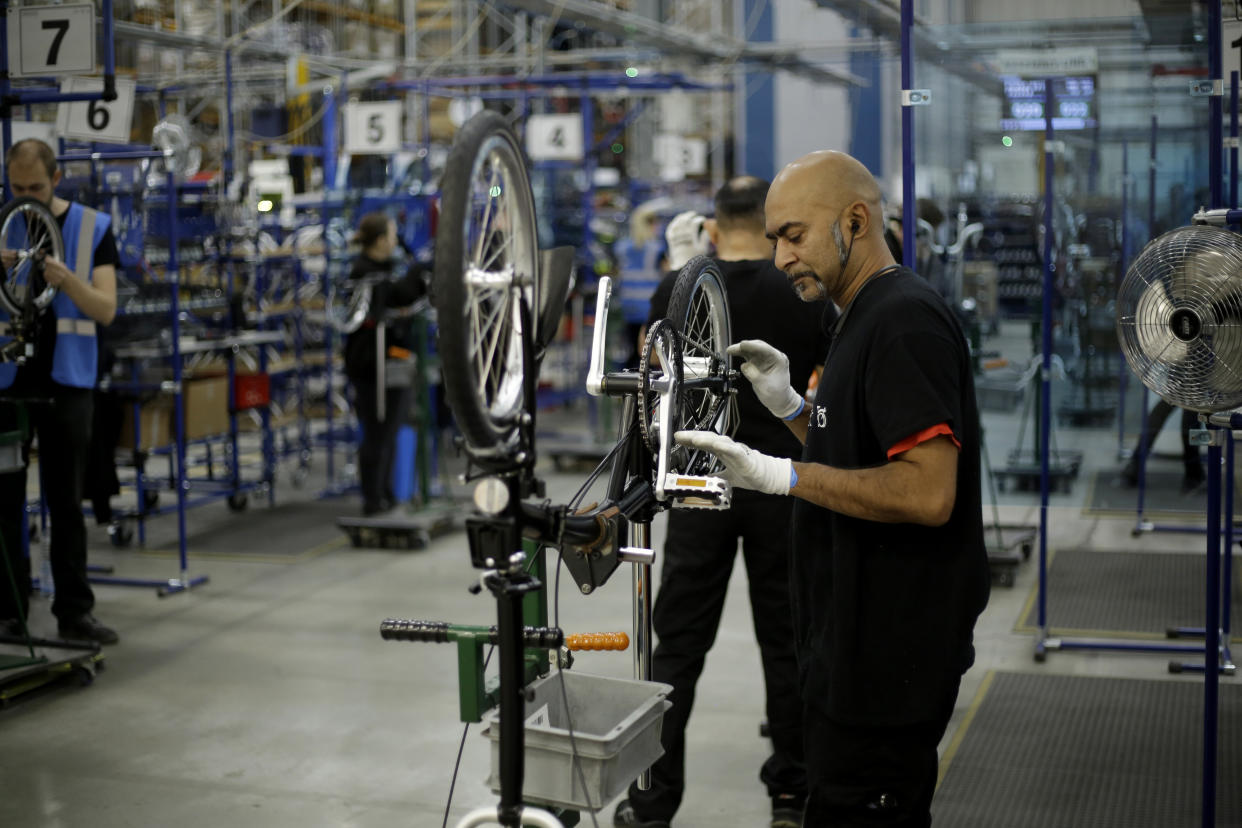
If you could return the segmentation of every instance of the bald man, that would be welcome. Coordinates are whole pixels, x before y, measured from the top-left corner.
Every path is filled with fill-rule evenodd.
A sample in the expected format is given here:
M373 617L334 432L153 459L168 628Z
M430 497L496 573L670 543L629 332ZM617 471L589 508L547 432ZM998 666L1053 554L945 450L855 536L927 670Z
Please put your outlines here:
M808 795L805 826L928 826L937 772L937 747L954 710L961 676L973 662L972 628L988 597L990 579L982 531L978 419L968 345L951 309L919 276L895 262L884 240L879 186L864 166L848 155L824 150L787 165L772 183L765 206L766 235L774 245L774 260L803 301L830 298L841 310L815 400L808 406L790 386L785 355L757 339L732 346L759 400L804 442L802 462L768 456L720 435L682 431L677 441L714 451L735 486L795 496L791 580L803 708Z

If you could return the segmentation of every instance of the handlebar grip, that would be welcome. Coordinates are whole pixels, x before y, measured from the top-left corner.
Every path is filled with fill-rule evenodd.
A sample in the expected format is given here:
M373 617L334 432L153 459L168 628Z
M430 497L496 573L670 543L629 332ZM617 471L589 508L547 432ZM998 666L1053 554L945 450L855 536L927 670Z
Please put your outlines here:
M491 644L498 644L498 634L495 625L487 628L452 625L446 622L388 618L380 626L381 637L385 640L413 642L446 643L462 640L485 640ZM564 643L564 631L555 627L523 627L523 646L528 648L557 649Z
M451 639L449 633L449 624L445 622L390 618L383 621L380 628L381 637L386 640L439 643L448 643Z
M590 633L569 635L565 637L565 645L572 651L619 651L627 649L629 645L629 636L624 632L616 632L614 633Z

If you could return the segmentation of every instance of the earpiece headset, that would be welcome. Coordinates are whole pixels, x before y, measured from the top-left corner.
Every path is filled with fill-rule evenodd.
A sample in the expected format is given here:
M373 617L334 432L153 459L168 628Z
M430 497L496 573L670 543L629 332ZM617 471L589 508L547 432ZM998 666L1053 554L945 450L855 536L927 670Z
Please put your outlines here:
M840 268L843 273L848 262L852 251L853 244L860 228L860 224L857 220L853 220L850 225L851 235L850 241L847 249L844 254L840 259Z

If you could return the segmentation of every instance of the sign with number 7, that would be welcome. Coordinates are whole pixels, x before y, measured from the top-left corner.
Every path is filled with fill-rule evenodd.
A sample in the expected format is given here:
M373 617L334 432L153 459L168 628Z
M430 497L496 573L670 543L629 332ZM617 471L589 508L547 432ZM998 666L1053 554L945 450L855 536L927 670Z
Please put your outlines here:
M95 72L96 21L94 4L90 3L60 5L21 6L16 10L17 24L9 27L10 72L18 77L88 74Z

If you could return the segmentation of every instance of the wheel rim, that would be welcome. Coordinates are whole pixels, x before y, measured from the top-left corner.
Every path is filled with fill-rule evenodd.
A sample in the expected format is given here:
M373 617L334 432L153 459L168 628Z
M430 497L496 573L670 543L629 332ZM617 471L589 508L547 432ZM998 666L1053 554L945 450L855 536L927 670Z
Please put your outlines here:
M712 429L723 432L725 418L717 416L722 407L723 398L711 388L695 388L694 381L718 377L728 365L726 353L730 334L729 313L724 297L715 287L715 280L707 274L702 274L692 291L687 312L682 324L681 337L683 383L682 399L683 425L698 429Z
M463 225L464 251L463 276L467 296L464 305L468 333L468 358L473 370L474 391L493 423L507 425L522 409L524 401L524 357L525 325L522 312L523 299L530 313L538 306L534 292L534 228L521 164L508 141L495 134L484 141L477 155L468 184L467 201Z
M0 248L17 253L17 261L11 269L6 269L2 294L10 314L18 314L31 281L38 252L64 261L63 239L58 226L45 205L31 199L16 205L0 225ZM43 284L34 301L35 308L44 309L55 296L55 288Z

